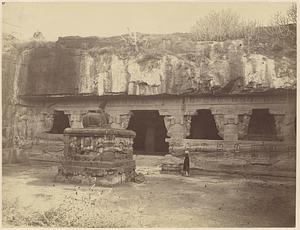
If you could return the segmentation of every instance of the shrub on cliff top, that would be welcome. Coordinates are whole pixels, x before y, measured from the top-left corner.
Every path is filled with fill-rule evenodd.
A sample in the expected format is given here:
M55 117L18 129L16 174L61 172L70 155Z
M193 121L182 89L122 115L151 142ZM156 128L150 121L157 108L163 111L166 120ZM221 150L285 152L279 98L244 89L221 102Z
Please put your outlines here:
M236 39L241 38L245 36L245 32L249 31L250 27L252 28L256 24L249 24L251 23L246 24L239 15L235 13L230 10L223 10L218 12L214 11L210 12L209 14L203 17L199 18L195 25L192 29L192 34L195 36L196 40L209 41L213 40L216 41L223 41L229 39Z
M261 38L267 37L268 40L281 40L288 39L292 41L296 39L296 34L297 10L295 2L288 10L285 15L278 12L271 19L270 26L266 26L262 27L257 21L253 20L245 21L241 16L234 12L230 10L212 11L207 15L200 18L192 28L192 34L196 40L201 41L221 41L237 39L245 39L248 41L248 45L250 45L250 40L257 41Z

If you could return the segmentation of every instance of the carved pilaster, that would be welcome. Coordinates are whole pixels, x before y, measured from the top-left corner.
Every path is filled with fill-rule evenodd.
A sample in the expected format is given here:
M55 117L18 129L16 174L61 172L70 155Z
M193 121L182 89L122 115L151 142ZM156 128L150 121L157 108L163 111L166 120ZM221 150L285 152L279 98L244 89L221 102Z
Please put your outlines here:
M223 138L224 138L224 115L222 114L215 114L213 115L214 117L214 121L215 119L216 126L218 130L218 135Z
M68 114L70 126L72 128L83 128L82 121L82 114L78 112L71 112L71 114Z
M285 116L282 114L274 114L275 125L276 129L276 135L278 139L279 140L283 140L284 138L284 128L285 124L284 120Z
M12 140L11 140L15 148L22 148L26 146L30 146L32 143L34 132L36 130L35 125L38 124L38 121L34 119L34 112L30 109L26 108L22 107L24 108L18 108L17 112L16 112L14 121L13 130L12 137L11 135Z
M53 126L54 116L53 112L49 113L43 113L42 116L41 120L42 126L42 130L41 130L42 132L46 132L51 130Z
M188 137L190 134L191 122L192 116L190 115L185 115L184 118L185 136L186 137Z
M271 114L273 114L275 122L276 130L276 135L279 140L283 140L288 142L293 141L291 142L295 141L295 116L293 113L289 112L287 112L285 113L283 109L274 109L274 108L269 110Z
M165 125L167 130L167 135L170 137L165 140L169 143L169 152L172 154L180 154L184 148L184 144L183 144L186 133L185 134L186 128L184 124L184 117L182 116L174 116L166 115L168 116L164 116Z
M167 135L170 136L171 136L170 130L171 126L173 126L175 123L175 118L173 116L167 115L165 116L164 117L164 121L167 131Z
M128 127L129 122L132 115L132 113L120 114L116 114L112 113L114 114L109 114L109 123L111 128L122 129L127 129Z
M121 129L122 128L120 124L120 115L118 114L119 115L113 114L109 114L109 123L111 128Z
M120 117L120 125L123 129L127 129L128 127L129 122L132 115L133 114L130 113L126 114L121 114Z
M18 136L20 138L25 139L27 138L28 120L28 115L27 117L26 113L18 112L16 113L15 128L15 136Z
M296 141L295 136L296 132L295 131L296 126L295 121L295 117L294 115L286 114L284 120L283 132L284 140L288 142L292 142Z
M224 115L224 140L238 140L238 116L235 114L228 114Z
M165 125L168 132L167 131L167 135L171 137L172 138L184 138L185 136L185 129L186 129L184 124L184 120L183 116L171 116L169 115L164 117Z
M238 138L239 140L243 140L247 135L248 133L248 129L251 116L251 114L243 114L238 116Z

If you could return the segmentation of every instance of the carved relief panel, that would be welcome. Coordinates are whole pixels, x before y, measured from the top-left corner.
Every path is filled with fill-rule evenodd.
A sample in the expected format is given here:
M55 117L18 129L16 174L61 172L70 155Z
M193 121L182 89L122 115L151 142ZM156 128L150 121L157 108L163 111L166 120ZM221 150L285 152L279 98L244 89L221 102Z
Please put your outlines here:
M192 117L191 115L185 115L184 118L184 123L185 133L185 137L188 137L190 134L191 123Z
M215 114L213 115L214 117L214 121L215 119L216 126L218 130L218 135L223 138L224 136L224 115L222 114Z
M248 132L248 128L251 116L250 114L241 114L243 115L239 115L238 118L239 123L238 124L238 139L242 140L246 137Z
M132 115L133 114L129 113L127 114L121 114L120 117L120 124L121 128L126 129L128 128L128 126L130 119Z
M274 114L275 125L276 131L276 135L278 139L279 140L283 140L284 138L284 129L285 124L284 120L285 116L282 114L276 114L275 116Z

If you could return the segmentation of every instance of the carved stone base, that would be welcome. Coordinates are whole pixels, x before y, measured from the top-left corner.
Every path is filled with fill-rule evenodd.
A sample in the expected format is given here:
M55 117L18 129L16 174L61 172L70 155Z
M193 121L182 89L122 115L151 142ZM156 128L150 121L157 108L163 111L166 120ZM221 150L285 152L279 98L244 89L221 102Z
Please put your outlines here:
M133 152L132 145L135 134L133 131L119 129L103 128L93 128L71 129L69 128L64 131L65 140L64 157L62 160L62 165L56 178L56 181L92 185L110 186L133 180L135 175L135 162L133 159Z
M93 186L91 185L100 186L111 186L131 181L133 181L136 175L135 170L135 163L133 160L129 162L123 162L120 164L116 163L113 165L119 165L119 167L113 167L112 168L113 164L106 164L111 166L104 168L103 162L99 163L103 166L96 168L81 166L70 166L70 164L62 166L59 170L58 174L55 179L56 182L79 184Z

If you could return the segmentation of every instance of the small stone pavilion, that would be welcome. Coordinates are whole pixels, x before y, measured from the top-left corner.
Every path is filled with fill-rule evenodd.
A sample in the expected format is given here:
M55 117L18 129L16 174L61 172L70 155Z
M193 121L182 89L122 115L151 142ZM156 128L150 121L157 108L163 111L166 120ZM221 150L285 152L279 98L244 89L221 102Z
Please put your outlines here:
M109 116L109 123L112 128L132 130L136 133L133 143L134 154L164 155L169 154L179 158L185 151L189 152L192 173L207 171L218 171L250 173L258 172L265 174L295 176L296 114L296 54L273 50L265 52L269 45L266 40L259 45L266 48L251 50L243 40L235 40L220 42L195 42L187 34L157 35L139 35L139 47L133 47L120 37L105 38L89 37L64 37L55 42L33 41L19 48L7 47L3 55L4 63L3 78L9 98L4 98L9 102L5 105L4 124L8 127L4 134L8 140L15 138L38 145L43 141L49 143L56 137L62 136L65 128L82 128L82 118L86 113L95 111L101 106ZM11 114L15 114L14 119L10 119ZM4 68L9 65L10 70Z
M84 128L66 128L64 131L64 156L62 160L62 164L56 177L56 181L69 182L92 185L104 185L109 186L135 180L135 162L133 159L133 152L132 145L135 134L133 131L121 129L113 129L109 127L105 114L101 109L94 113L88 112L83 118L83 124Z

